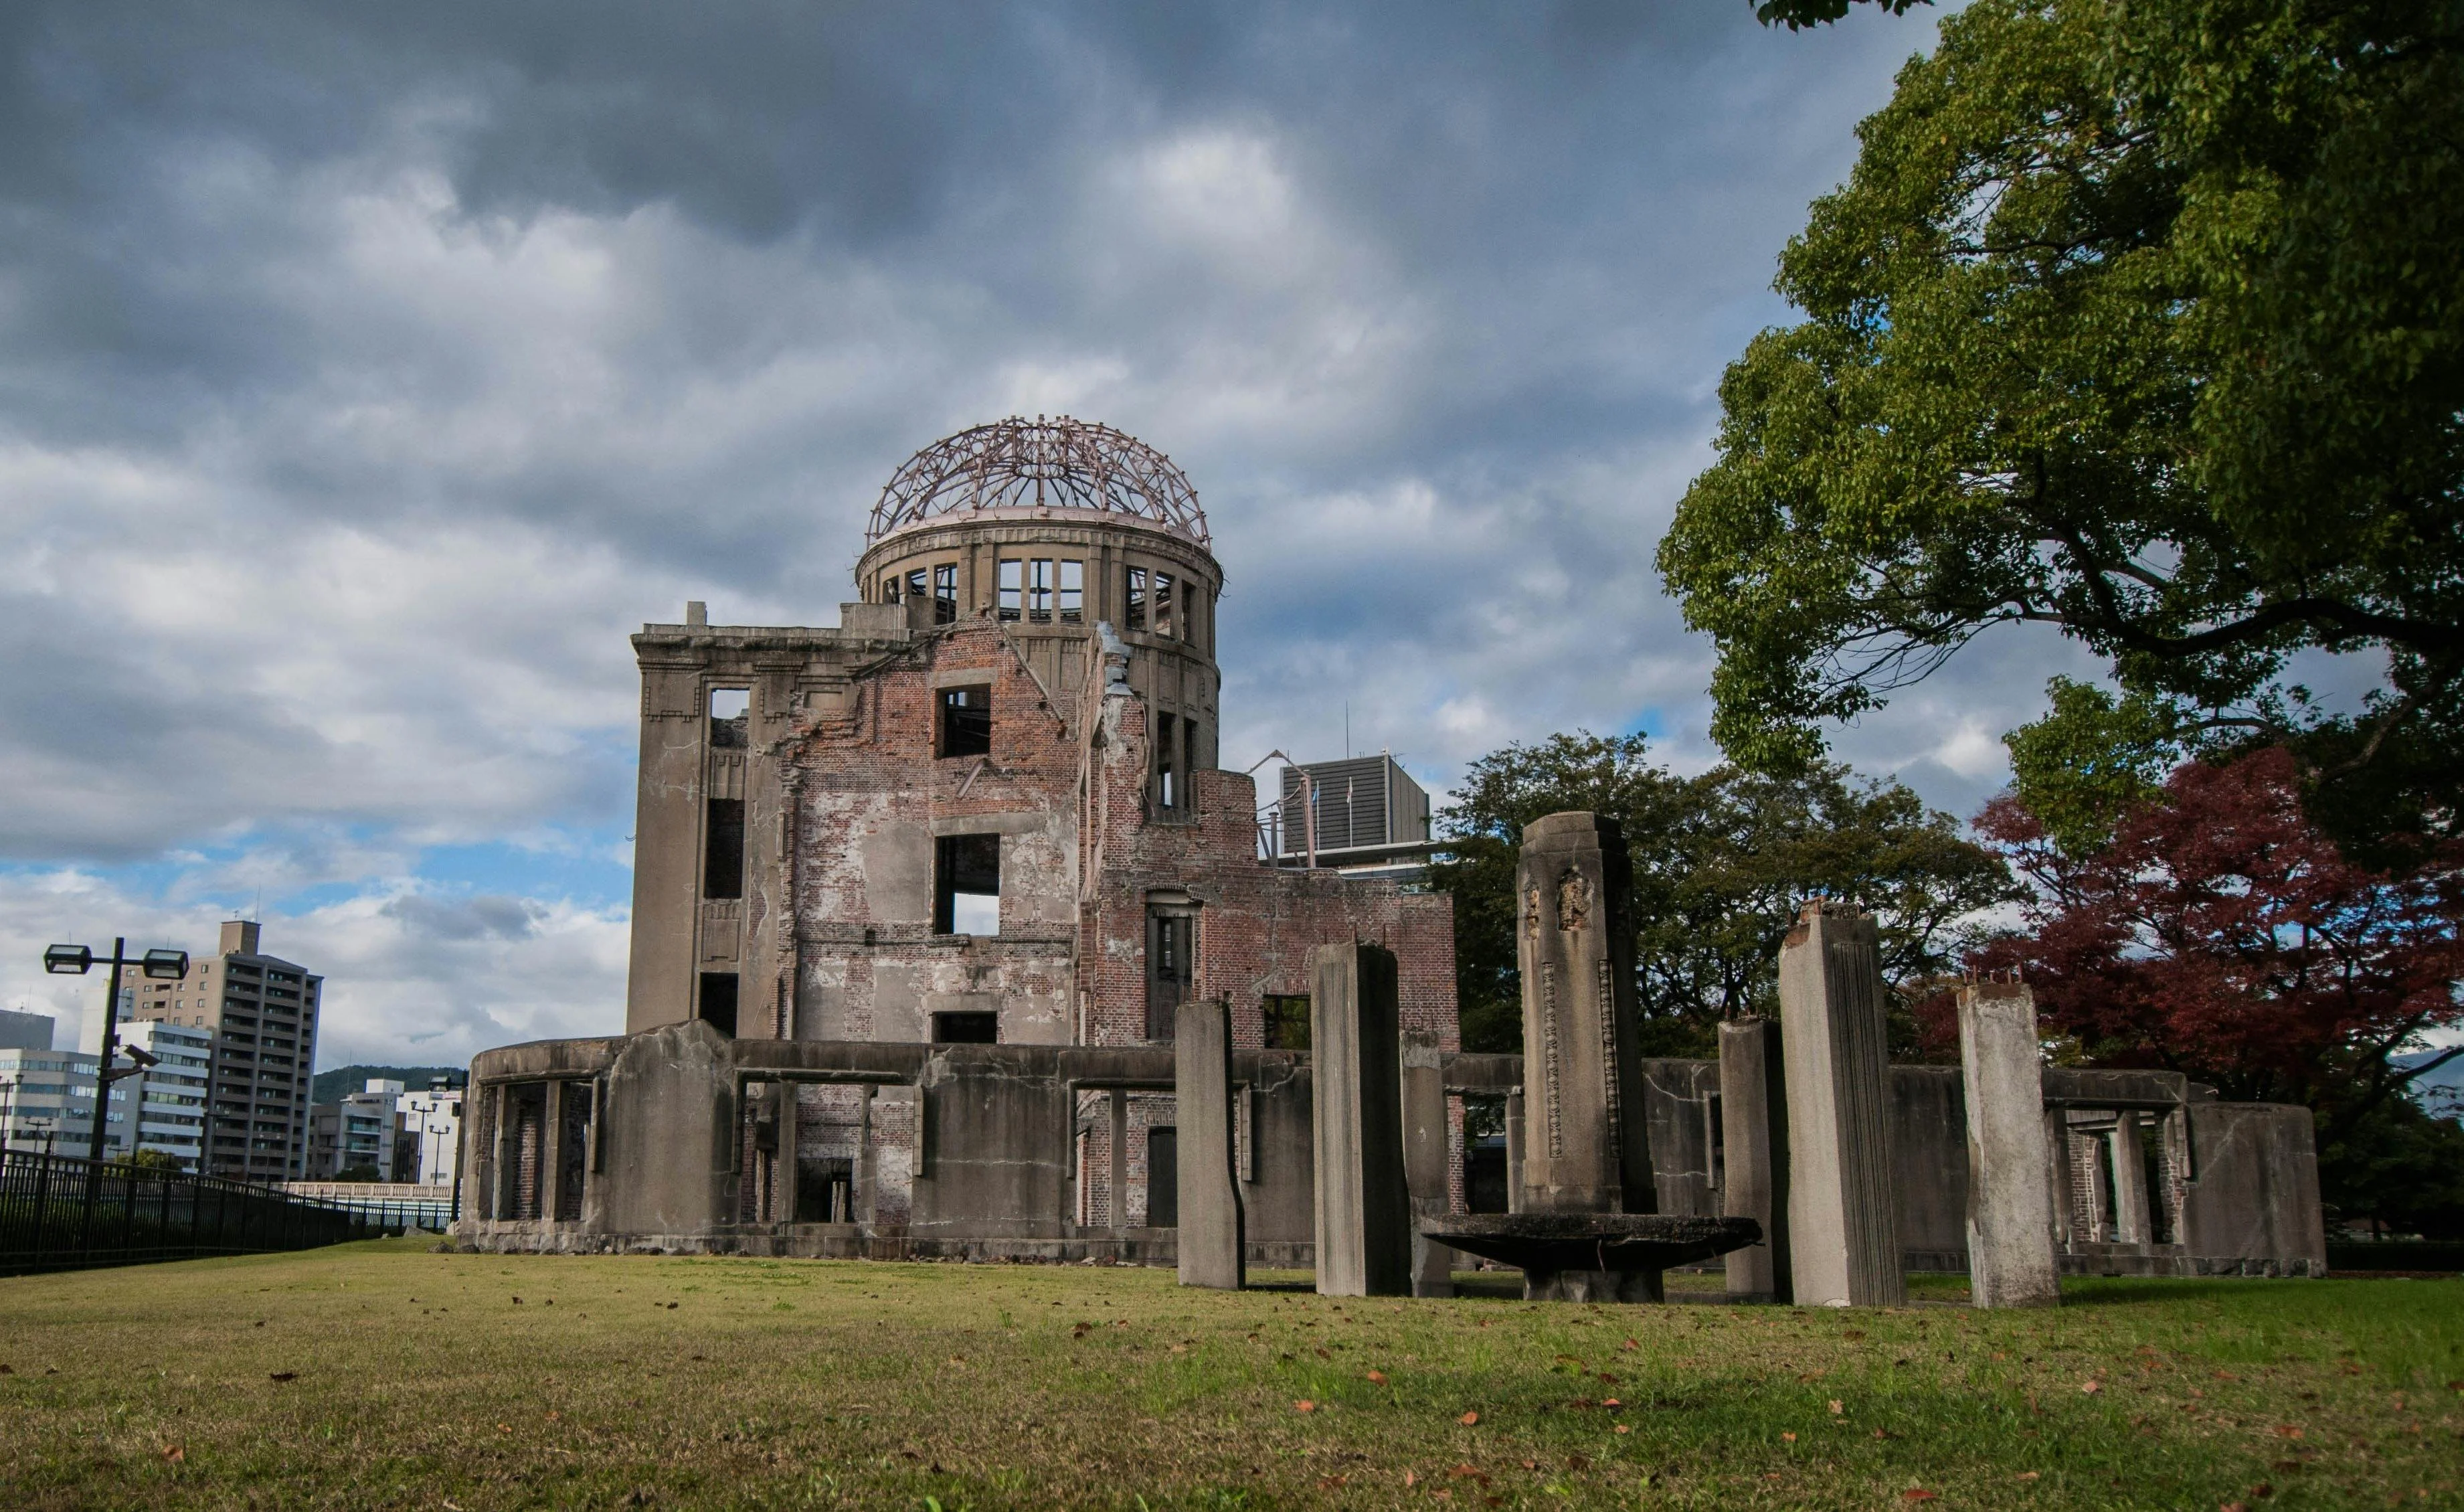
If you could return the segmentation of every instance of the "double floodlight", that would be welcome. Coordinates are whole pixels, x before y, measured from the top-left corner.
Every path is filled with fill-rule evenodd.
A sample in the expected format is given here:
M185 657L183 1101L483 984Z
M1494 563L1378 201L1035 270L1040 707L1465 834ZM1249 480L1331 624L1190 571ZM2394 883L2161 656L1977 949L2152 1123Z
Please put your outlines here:
M143 975L153 979L175 980L184 978L187 972L190 958L186 950L159 949L147 950L138 962L116 960L104 964L119 965L135 964L141 966ZM92 948L80 945L57 944L46 947L43 957L46 972L53 974L87 974L97 963Z

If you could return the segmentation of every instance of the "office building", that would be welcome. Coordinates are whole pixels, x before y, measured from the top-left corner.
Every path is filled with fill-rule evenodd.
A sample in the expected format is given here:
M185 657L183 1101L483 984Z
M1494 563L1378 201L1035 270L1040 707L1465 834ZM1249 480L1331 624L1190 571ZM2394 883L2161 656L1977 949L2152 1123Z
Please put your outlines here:
M260 953L260 925L254 921L227 921L222 926L218 954L193 961L187 976L176 981L138 980L130 1017L207 1030L215 1044L203 1168L212 1174L267 1182L299 1179L307 1171L309 1098L323 979L297 964Z

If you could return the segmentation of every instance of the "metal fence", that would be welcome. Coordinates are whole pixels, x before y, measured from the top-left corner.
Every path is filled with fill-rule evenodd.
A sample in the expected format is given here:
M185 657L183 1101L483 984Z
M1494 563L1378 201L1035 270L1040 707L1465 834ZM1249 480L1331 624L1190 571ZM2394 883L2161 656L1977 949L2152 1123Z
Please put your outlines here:
M384 1235L428 1225L429 1203L361 1206L300 1199L275 1188L179 1171L17 1151L0 1152L0 1275L143 1263L215 1256L299 1250Z

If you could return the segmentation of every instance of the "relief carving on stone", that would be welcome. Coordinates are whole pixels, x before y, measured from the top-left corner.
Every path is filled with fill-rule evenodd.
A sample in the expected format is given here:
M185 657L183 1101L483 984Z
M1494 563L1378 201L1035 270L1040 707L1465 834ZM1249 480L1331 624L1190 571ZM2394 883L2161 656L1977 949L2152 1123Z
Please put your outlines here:
M1592 883L1580 871L1571 868L1560 878L1558 885L1558 925L1563 931L1579 931L1587 926L1592 905Z
M1555 963L1543 963L1541 970L1542 1002L1541 1024L1543 1039L1545 1123L1551 1159L1563 1157L1560 1090L1560 1052L1557 1003L1557 971Z
M1604 957L1597 965L1597 1018L1605 1089L1604 1108L1608 1157L1614 1163L1621 1149L1621 1100L1616 1036L1613 964Z
M1524 914L1526 930L1529 936L1536 941L1542 933L1541 911L1541 893L1536 881L1526 885Z

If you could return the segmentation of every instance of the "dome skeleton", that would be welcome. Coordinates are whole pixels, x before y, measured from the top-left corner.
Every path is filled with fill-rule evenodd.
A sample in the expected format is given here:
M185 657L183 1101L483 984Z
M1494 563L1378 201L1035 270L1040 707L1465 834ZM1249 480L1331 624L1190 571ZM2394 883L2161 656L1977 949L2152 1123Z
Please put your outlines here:
M869 546L909 524L939 516L1014 508L1084 510L1153 521L1203 546L1210 545L1206 521L1189 478L1162 454L1113 428L1065 416L1014 417L962 431L918 452L891 476L873 510L867 536Z

